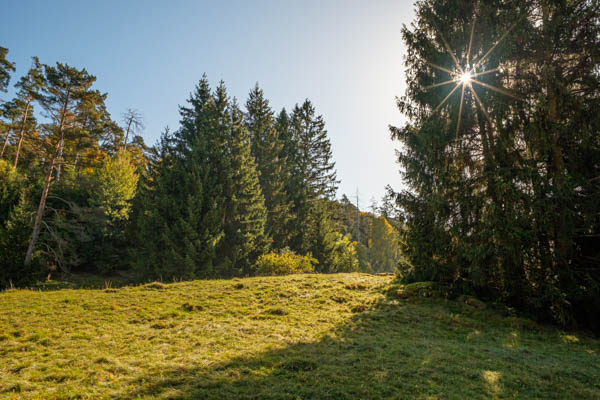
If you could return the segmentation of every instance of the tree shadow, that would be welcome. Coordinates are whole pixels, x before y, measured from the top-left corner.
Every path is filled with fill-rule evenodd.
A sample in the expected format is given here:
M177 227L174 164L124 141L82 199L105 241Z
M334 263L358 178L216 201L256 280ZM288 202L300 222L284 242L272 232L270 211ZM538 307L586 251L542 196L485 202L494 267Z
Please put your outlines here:
M514 337L515 325L489 311L478 311L471 318L458 303L437 299L421 299L399 300L389 293L383 301L353 310L353 317L315 342L293 344L256 355L238 356L226 362L207 365L196 364L159 371L142 377L128 385L136 388L133 392L119 394L118 398L221 399L344 399L465 398L476 399L513 397L568 398L579 390L599 394L598 376L584 367L578 368L567 353L546 354L529 348L506 346L507 341ZM520 326L524 338L536 336L535 328ZM570 373L566 378L562 372L567 366Z

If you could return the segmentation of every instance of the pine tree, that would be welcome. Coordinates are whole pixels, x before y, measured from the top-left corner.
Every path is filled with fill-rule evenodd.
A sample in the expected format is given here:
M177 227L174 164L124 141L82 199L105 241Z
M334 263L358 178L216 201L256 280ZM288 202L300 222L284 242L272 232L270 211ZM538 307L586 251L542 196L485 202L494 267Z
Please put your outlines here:
M252 153L256 161L259 172L259 180L268 213L267 216L266 233L272 240L272 248L277 249L282 249L288 245L289 238L288 225L290 218L290 205L285 191L286 173L286 160L283 150L285 142L280 139L280 131L276 128L273 113L265 96L257 83L255 87L250 93L246 105L247 112L245 116L245 122L249 133L252 146ZM285 124L284 119L279 122ZM280 118L286 119L285 115Z
M8 53L8 49L0 46L0 92L6 92L10 81L10 73L15 71L15 64L7 60L6 57Z
M26 133L34 130L36 126L36 122L33 116L34 112L32 102L39 97L39 93L44 84L42 68L37 57L33 57L32 62L32 66L28 72L15 86L18 89L16 103L21 105L22 111L19 123L19 129L13 166L17 167L22 146Z
M8 122L3 122L0 126L3 130L3 139L2 146L0 150L0 159L2 159L8 147L11 134L15 130L16 122L20 114L20 105L14 99L13 101L5 102L2 106L0 110L4 117L8 119Z
M52 119L52 124L48 125L48 140L51 144L47 165L47 171L42 192L34 221L33 229L25 259L26 266L31 262L39 234L48 195L52 180L54 169L62 164L65 142L70 139L76 143L80 137L89 136L89 128L95 121L98 116L96 112L98 107L103 108L104 96L90 89L96 78L88 74L86 70L79 70L57 62L56 67L44 65L43 88L39 96L40 102L44 110Z

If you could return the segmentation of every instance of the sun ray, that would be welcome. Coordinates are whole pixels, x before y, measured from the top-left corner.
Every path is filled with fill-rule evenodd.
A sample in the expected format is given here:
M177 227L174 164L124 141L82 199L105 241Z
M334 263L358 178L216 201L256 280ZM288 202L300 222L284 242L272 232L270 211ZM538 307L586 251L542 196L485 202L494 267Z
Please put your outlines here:
M484 71L483 71L476 73L474 73L471 77L471 78L475 78L480 76L492 73L499 71L500 71L500 67L492 69Z
M520 22L521 18L503 34L500 38L475 64L471 65L471 60L473 49L474 35L477 17L475 13L471 26L468 47L465 66L461 64L441 31L438 29L439 35L443 43L446 50L451 57L455 65L455 69L451 70L436 64L426 61L431 67L440 70L449 74L453 79L448 80L430 85L425 87L424 90L440 87L455 83L455 87L449 92L441 102L433 111L431 116L435 115L446 103L449 99L460 87L461 91L457 122L456 127L456 141L458 142L459 134L461 127L463 107L465 109L465 91L470 90L473 94L477 105L481 110L490 126L493 130L493 121L483 102L476 92L472 84L474 83L483 87L513 98L522 101L522 99L508 90L503 88L494 86L476 79L481 76L491 74L500 71L500 67L481 71L477 71L483 63L506 38L509 34L516 26Z
M438 30L441 38L448 52L452 58L458 70L462 73L464 73L464 71L454 53L454 52L449 45L441 31L442 30Z
M471 79L471 81L479 85L507 96L509 96L522 101L522 99L516 95L505 89L496 87L494 86L478 80L476 79Z
M439 83L430 85L425 87L424 90L428 90L434 88L447 85L452 83L456 83L457 80L455 79L451 79L453 80L449 80Z
M469 83L470 90L478 104L487 120L490 125L490 129L493 129L493 125L492 120L485 107L476 92Z
M520 19L504 33L501 37L488 51L481 59L477 61L473 68L475 69L476 68L487 59L496 48L520 22L522 18L518 18Z
M455 74L453 70L452 72L451 70L444 67L442 67L436 64L432 63L428 61L427 60L427 64L431 65L430 66L440 70L446 72L451 75L453 75Z
M473 22L471 27L470 38L467 56L466 61L467 68L469 67L470 63L470 58L472 47L473 40L474 34L475 23L476 19L476 14L473 19Z
M460 103L459 110L458 118L457 122L456 137L457 142L458 140L458 135L460 127L461 120L462 114L463 105L465 89L466 85L464 84L463 83L462 87Z
M457 84L454 88L444 99L433 111L432 115L436 114L437 112L445 103L450 97L461 85L459 85Z

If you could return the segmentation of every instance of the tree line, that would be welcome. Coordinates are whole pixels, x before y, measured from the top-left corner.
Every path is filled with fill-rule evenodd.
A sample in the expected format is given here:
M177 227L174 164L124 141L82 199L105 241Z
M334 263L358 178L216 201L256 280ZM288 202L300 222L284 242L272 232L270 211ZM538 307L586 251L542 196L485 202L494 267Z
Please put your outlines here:
M156 145L148 148L140 134L143 124L140 111L130 109L123 113L120 123L114 121L105 106L107 95L94 88L95 78L85 70L58 63L54 66L43 64L34 56L30 70L15 84L16 98L2 102L0 129L3 150L0 156L0 287L26 285L57 273L89 272L107 274L126 272L138 279L180 279L246 276L255 274L257 258L267 253L298 254L314 261L315 272L368 271L392 271L398 256L397 238L385 226L363 244L354 239L356 232L342 217L344 205L335 199L338 182L324 119L309 100L274 113L258 84L250 91L244 107L228 95L224 82L211 89L206 75L199 81L186 104L180 107L180 125L176 131L165 129ZM5 93L15 65L7 59L8 50L0 47L0 88ZM380 255L378 259L391 258L371 266L363 254ZM392 251L380 250L385 240Z

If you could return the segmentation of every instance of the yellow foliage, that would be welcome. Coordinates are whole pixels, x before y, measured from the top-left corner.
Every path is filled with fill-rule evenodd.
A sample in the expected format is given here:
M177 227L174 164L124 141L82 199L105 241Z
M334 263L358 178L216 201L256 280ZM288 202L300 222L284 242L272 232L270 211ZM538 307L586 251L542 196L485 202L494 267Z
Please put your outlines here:
M319 262L309 254L302 256L297 254L290 250L286 249L278 253L270 253L261 255L256 262L255 267L257 275L283 275L301 273L307 273L314 272L314 266Z

